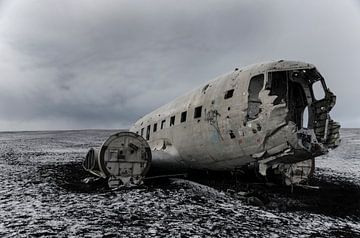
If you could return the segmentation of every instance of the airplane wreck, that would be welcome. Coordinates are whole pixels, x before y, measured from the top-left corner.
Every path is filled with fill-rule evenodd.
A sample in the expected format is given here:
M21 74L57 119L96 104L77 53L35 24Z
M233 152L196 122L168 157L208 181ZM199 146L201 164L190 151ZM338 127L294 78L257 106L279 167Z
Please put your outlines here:
M120 132L109 137L99 149L90 149L83 164L84 169L95 175L107 179L110 188L141 184L150 169L164 171L169 174L192 170L221 171L234 172L244 170L250 166L255 167L260 175L265 176L271 174L280 176L286 185L297 184L307 180L314 173L315 157L326 154L328 150L337 147L340 141L339 124L331 119L329 113L335 104L336 97L327 87L324 79L312 64L281 60L272 62L256 64L239 69L219 77L196 89L174 100L139 119L127 132Z

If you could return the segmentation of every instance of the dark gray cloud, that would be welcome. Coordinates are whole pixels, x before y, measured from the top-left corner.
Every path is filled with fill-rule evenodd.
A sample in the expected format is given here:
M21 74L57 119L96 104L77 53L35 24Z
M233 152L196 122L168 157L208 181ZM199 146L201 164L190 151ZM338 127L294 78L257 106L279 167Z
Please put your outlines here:
M336 2L318 1L182 1L167 0L159 1L110 1L96 2L87 0L71 1L28 1L0 1L0 68L2 85L0 89L0 130L104 128L126 128L139 117L174 98L209 80L234 68L272 59L293 59L314 63L326 78L328 85L338 96L338 103L332 115L348 127L360 127L360 108L350 108L358 98L359 80L358 65L360 58L360 16L358 1L340 1Z

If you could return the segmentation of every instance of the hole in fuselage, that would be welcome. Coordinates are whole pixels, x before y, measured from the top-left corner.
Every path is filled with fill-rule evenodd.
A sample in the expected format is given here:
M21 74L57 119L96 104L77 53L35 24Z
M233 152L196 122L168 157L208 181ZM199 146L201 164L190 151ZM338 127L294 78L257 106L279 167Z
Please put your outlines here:
M270 72L269 75L268 89L270 86L270 95L276 95L277 97L273 103L275 105L285 103L287 104L288 111L287 120L295 123L298 129L300 129L304 126L303 120L303 116L304 110L308 104L304 89L301 83L305 83L301 77L301 75L291 71L279 71L275 72ZM308 119L306 119L306 127L308 122Z
M307 106L306 96L305 95L303 87L298 83L290 81L289 82L288 103L288 107L289 111L288 115L288 119L296 124L298 129L301 129L303 126L303 114L304 110Z
M231 139L234 139L235 137L235 135L231 129L229 133Z
M247 116L246 116L248 121L253 120L257 118L261 111L261 107L260 107L262 103L259 97L259 94L263 87L264 83L264 76L262 73L251 78L249 85L248 92L248 101Z

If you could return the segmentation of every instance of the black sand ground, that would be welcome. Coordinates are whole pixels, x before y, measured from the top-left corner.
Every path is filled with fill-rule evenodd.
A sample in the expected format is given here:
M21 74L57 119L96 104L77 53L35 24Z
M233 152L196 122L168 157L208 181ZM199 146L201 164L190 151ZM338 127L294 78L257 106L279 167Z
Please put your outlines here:
M100 145L113 131L76 131L0 133L0 236L5 237L80 237L142 237L146 236L193 237L213 236L220 237L360 237L360 130L348 129L342 131L343 142L341 146L327 155L316 160L317 166L314 177L309 181L310 185L319 187L319 189L294 188L293 192L288 188L251 179L207 176L191 176L185 179L181 178L150 180L140 188L115 191L108 190L101 181L88 185L81 181L89 175L81 169L81 162L88 148Z

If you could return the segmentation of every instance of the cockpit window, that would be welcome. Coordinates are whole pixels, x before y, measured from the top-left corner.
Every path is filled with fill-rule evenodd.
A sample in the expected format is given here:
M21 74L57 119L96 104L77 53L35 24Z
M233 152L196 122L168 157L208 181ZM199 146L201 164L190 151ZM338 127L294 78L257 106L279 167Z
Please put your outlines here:
M320 100L324 98L325 96L325 92L322 84L321 81L316 81L316 82L312 84L312 88L314 97L316 100Z

